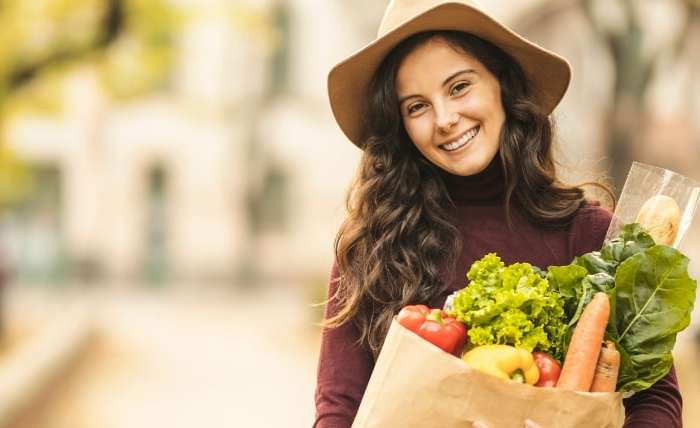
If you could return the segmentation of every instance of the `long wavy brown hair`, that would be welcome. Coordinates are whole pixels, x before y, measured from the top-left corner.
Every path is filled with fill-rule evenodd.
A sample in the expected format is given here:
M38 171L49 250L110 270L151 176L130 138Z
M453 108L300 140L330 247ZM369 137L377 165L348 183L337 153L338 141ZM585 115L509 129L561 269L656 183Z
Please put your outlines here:
M501 99L506 117L500 136L499 155L505 178L505 208L510 228L512 206L517 205L528 221L546 228L565 228L585 202L583 189L579 186L566 186L558 180L552 153L553 123L537 104L519 64L496 46L471 34L455 31L434 31L417 34L405 40L386 57L376 73L370 87L363 153L356 178L347 196L348 215L335 239L335 254L340 274L335 295L331 296L338 309L323 322L330 329L352 321L360 333L360 342L369 349L376 360L394 315L405 305L429 302L446 289L445 275L452 272L461 247L459 233L451 217L454 205L443 181L444 173L421 154L408 137L402 122L396 93L396 73L407 53L435 37L440 37L456 49L474 56L498 79L501 89Z

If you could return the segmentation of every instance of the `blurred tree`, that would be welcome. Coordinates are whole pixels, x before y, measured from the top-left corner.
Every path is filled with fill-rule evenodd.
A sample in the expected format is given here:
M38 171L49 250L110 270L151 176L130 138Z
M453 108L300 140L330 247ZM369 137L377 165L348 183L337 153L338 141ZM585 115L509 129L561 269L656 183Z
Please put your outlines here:
M165 83L172 58L172 43L178 20L174 8L165 0L0 0L0 213L21 202L31 190L32 171L12 154L5 138L4 129L13 116L29 111L60 111L63 102L60 91L62 79L75 67L90 64L96 66L102 73L105 85L118 98L139 95ZM2 292L0 284L0 341L3 336Z
M173 50L176 32L183 20L166 0L110 0L113 2L120 1L122 10L121 29L115 37L113 43L106 47L104 59L100 63L107 86L117 98L123 99L141 95L167 84L174 57Z
M681 54L688 49L695 25L700 25L700 0L666 0L681 9L683 18L678 31L663 45L652 51L646 43L648 36L641 20L643 2L636 0L550 0L520 18L516 24L517 28L525 32L548 26L565 13L577 11L585 17L594 35L606 49L612 61L614 74L612 92L607 110L605 129L611 174L616 188L621 189L635 155L635 144L641 140L648 117L646 101L648 93L662 62L668 67L681 59ZM622 19L612 19L611 15Z
M29 2L18 0L6 0L0 8L0 109L5 121L15 113L30 110L56 111L61 109L60 83L74 68L88 64L97 67L101 73L105 87L115 98L128 98L143 94L166 83L172 60L172 46L180 18L167 0L36 0Z
M0 9L0 106L15 91L36 77L39 72L54 65L82 57L89 52L112 41L120 26L120 2L116 0L48 0L38 1L4 0Z

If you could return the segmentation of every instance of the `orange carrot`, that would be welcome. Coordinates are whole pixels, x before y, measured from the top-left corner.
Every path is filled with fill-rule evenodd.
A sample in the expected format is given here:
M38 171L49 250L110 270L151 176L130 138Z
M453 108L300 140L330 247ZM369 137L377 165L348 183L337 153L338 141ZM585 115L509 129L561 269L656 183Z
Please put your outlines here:
M589 391L592 383L610 311L609 297L603 292L598 292L585 308L578 322L569 345L557 386L564 389L579 391Z
M601 350L590 391L593 392L615 392L621 357L619 352L612 341L606 341Z

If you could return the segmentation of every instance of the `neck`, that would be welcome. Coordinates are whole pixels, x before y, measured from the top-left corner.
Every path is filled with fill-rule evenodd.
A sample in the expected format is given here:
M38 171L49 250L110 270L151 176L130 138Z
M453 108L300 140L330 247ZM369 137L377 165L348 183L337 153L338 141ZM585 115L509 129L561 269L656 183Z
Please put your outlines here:
M445 172L443 174L448 191L453 201L457 205L461 205L477 203L502 203L505 195L505 178L500 160L500 156L497 154L488 166L482 171L476 174L468 176L461 176L452 174Z

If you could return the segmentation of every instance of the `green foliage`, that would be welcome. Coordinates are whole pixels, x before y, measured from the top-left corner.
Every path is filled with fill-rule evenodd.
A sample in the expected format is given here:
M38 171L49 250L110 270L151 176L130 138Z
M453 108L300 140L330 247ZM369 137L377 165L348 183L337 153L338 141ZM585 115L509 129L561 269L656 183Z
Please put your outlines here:
M10 93L22 74L49 63L53 59L89 49L97 40L100 34L100 26L107 8L107 2L103 0L46 0L40 1L4 0L0 9L0 104L5 96Z
M678 332L688 327L696 293L696 282L688 274L688 258L674 248L657 244L637 223L625 226L619 235L600 250L581 255L568 266L550 266L544 278L528 264L520 262L506 267L497 255L489 254L472 265L468 274L469 285L456 294L448 312L467 324L471 343L475 345L501 343L549 352L556 358L561 358L584 308L596 292L605 292L610 299L611 313L604 337L615 342L622 356L617 391L640 391L648 388L668 373L672 363L672 351Z
M100 65L106 85L116 98L127 98L140 95L160 86L165 82L173 62L173 54L172 49L176 31L180 23L180 18L172 7L165 0L124 0L124 29L114 43L106 49L104 58Z
M3 0L0 6L0 131L5 123L17 115L30 111L57 113L61 111L63 100L62 92L64 78L78 67L91 66L101 71L107 89L119 98L137 96L158 87L165 81L172 64L172 42L179 22L172 5L166 0L121 0L117 2L119 9L115 38L107 41L108 23L114 3L109 0ZM0 208L19 203L31 187L31 173L10 152L3 140L4 133L0 132Z
M506 266L496 254L491 253L472 265L467 276L470 282L468 286L457 293L452 304L451 314L468 326L471 345L498 344L508 344L524 348L531 351L536 349L548 353L561 361L563 346L562 340L566 332L563 303L556 291L550 287L548 281L536 272L530 264L518 263Z
M605 338L615 342L622 358L617 389L623 391L640 391L648 388L668 373L672 363L672 351L677 334L688 326L695 298L696 281L690 278L687 271L688 259L681 252L669 247L655 244L652 238L637 224L625 225L618 237L606 244L600 251L592 252L576 258L571 265L549 268L548 279L565 300L564 307L570 320L569 326L574 326L583 308L597 291L606 292L610 299L611 315L606 330ZM571 336L571 328L566 340Z
M678 333L689 325L691 312L694 304L696 288L696 281L690 278L687 269L689 259L674 248L659 245L647 249L625 260L619 267L615 278L616 286L616 331L620 336L612 337L626 354L618 383L621 390L640 390L648 388L664 376L670 370L672 363L671 353Z
M137 96L161 86L166 80L172 64L172 48L179 21L172 5L166 0L121 0L116 3L119 8L117 34L113 39L107 40L108 18L112 18L109 0L4 0L0 9L0 106L6 116L18 111L35 110L56 112L60 110L60 81L77 66L93 65L101 71L106 88L119 98Z

